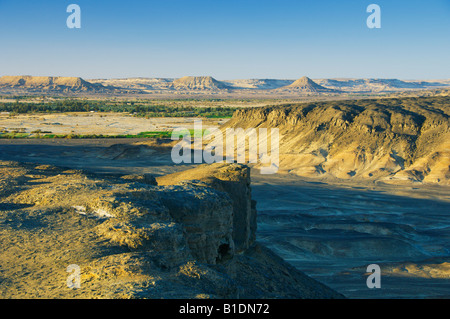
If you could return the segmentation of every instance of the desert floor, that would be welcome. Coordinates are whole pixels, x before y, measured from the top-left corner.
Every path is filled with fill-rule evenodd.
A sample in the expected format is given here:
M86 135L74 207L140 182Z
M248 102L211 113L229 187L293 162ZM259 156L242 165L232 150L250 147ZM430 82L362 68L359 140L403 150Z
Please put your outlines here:
M257 201L258 219L257 239L302 271L350 298L441 298L450 296L450 222L448 215L450 208L450 189L445 186L364 184L327 182L287 175L260 175L258 170L252 169L252 186L253 198ZM80 140L58 139L1 139L0 144L0 160L7 160L47 164L104 173L142 174L147 173L162 175L186 169L190 165L173 165L168 148L135 148L135 143L148 141L140 139L84 139ZM366 285L366 266L374 263L382 267L381 289L369 289ZM156 119L150 125L167 128L187 123ZM35 120L24 119L20 122L8 123L8 127L31 127ZM134 132L155 130L132 119ZM130 123L122 123L117 119L111 118L103 123L114 122L118 131L130 127ZM46 121L63 123L64 119L45 116ZM105 126L99 125L95 130L106 130ZM93 116L92 121L103 121ZM82 122L90 118L82 118Z
M130 134L137 134L142 132L155 131L170 131L177 127L185 128L189 129L193 128L194 118L152 118L148 119L141 117L136 117L128 114L112 113L54 113L52 114L45 114L33 115L21 114L13 116L6 114L0 114L0 129L5 129L9 131L22 129L29 133L39 129L42 131L47 131L56 134L69 134L73 133L82 135L89 134L117 135ZM203 128L214 127L228 120L220 119L214 120L202 119Z
M449 247L450 227L448 216L450 201L448 188L442 187L380 185L330 184L287 175L260 175L258 170L254 169L252 179L253 198L257 201L258 217L257 239L304 272L351 298L384 298L441 297L450 295L449 285L450 269ZM121 157L112 145L122 143L121 149L140 140L99 139L95 140L0 140L0 159L47 164L107 173L150 173L161 175L186 169L189 165L172 165L169 153L149 150L147 154L141 151L139 155L120 151ZM366 285L365 267L372 263L379 264L382 270L382 289L368 289Z

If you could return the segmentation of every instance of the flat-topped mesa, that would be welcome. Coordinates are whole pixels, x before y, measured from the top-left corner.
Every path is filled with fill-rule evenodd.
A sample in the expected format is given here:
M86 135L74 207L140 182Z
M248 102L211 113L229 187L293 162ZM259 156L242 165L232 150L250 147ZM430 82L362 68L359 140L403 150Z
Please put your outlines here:
M173 81L172 86L177 89L194 90L225 90L231 88L223 83L217 80L210 76L186 76L181 78L180 78Z
M0 87L5 88L26 89L45 90L68 91L95 91L103 89L106 89L102 84L93 84L84 80L79 77L64 77L42 76L4 76L0 78Z

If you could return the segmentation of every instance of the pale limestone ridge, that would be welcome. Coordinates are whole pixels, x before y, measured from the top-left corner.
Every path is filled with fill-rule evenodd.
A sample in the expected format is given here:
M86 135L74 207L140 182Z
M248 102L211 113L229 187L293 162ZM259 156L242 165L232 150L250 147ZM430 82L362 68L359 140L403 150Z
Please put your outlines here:
M54 91L77 91L81 92L86 91L97 91L106 89L107 88L100 84L93 84L84 80L79 77L64 77L42 76L4 76L0 78L0 88L9 88L31 90Z
M225 90L229 88L227 85L217 80L210 76L186 76L181 78L180 78L173 81L172 86L177 89L194 90Z
M175 79L171 78L129 78L107 79L93 79L85 80L79 77L33 76L5 76L0 79L0 94L54 94L67 95L67 93L77 93L81 96L89 96L99 93L113 96L134 95L153 95L157 96L188 95L197 96L201 95L208 96L241 97L245 96L264 97L275 97L322 96L359 93L381 94L388 93L399 95L406 94L435 95L449 94L443 90L450 86L450 80L409 80L387 79L311 79L305 76L295 81L291 79L263 79L217 80L210 76L187 76Z
M303 76L303 77L295 81L291 84L278 89L280 91L296 91L306 93L314 93L337 92L337 91L330 89L324 87L318 84L309 78L305 76Z

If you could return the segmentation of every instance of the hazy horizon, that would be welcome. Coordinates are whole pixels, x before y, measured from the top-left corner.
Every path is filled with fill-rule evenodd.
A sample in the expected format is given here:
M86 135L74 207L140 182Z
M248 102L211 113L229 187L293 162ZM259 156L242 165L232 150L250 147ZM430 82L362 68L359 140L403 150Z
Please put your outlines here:
M450 81L450 76L446 78L433 78L429 79L419 78L388 78L366 77L312 77L305 75L301 75L295 78L271 78L267 77L251 78L227 78L221 79L213 76L207 75L181 75L174 77L146 76L113 77L85 77L74 75L66 75L44 74L40 75L28 74L4 74L0 73L0 77L3 76L13 76L50 77L72 77L81 78L88 81L91 80L114 80L137 79L177 79L188 76L197 77L207 77L209 76L219 81L264 80L294 81L304 76L308 77L312 80L321 80L325 79L332 80L358 80L362 79L385 80L398 80L407 82L412 81Z

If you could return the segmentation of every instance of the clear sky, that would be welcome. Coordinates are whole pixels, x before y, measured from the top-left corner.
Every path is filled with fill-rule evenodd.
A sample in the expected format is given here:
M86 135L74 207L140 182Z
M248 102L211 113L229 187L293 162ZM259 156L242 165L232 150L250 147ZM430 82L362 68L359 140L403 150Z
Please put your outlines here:
M0 75L36 75L79 76L85 78L161 77L179 77L187 75L210 75L219 80L257 78L297 79L305 75L314 78L353 77L414 79L450 79L450 0L317 0L313 1L293 0L107 0L26 0L0 0ZM67 6L73 3L81 6L81 29L70 29L66 27ZM366 7L373 2L381 7L381 29L368 29Z

